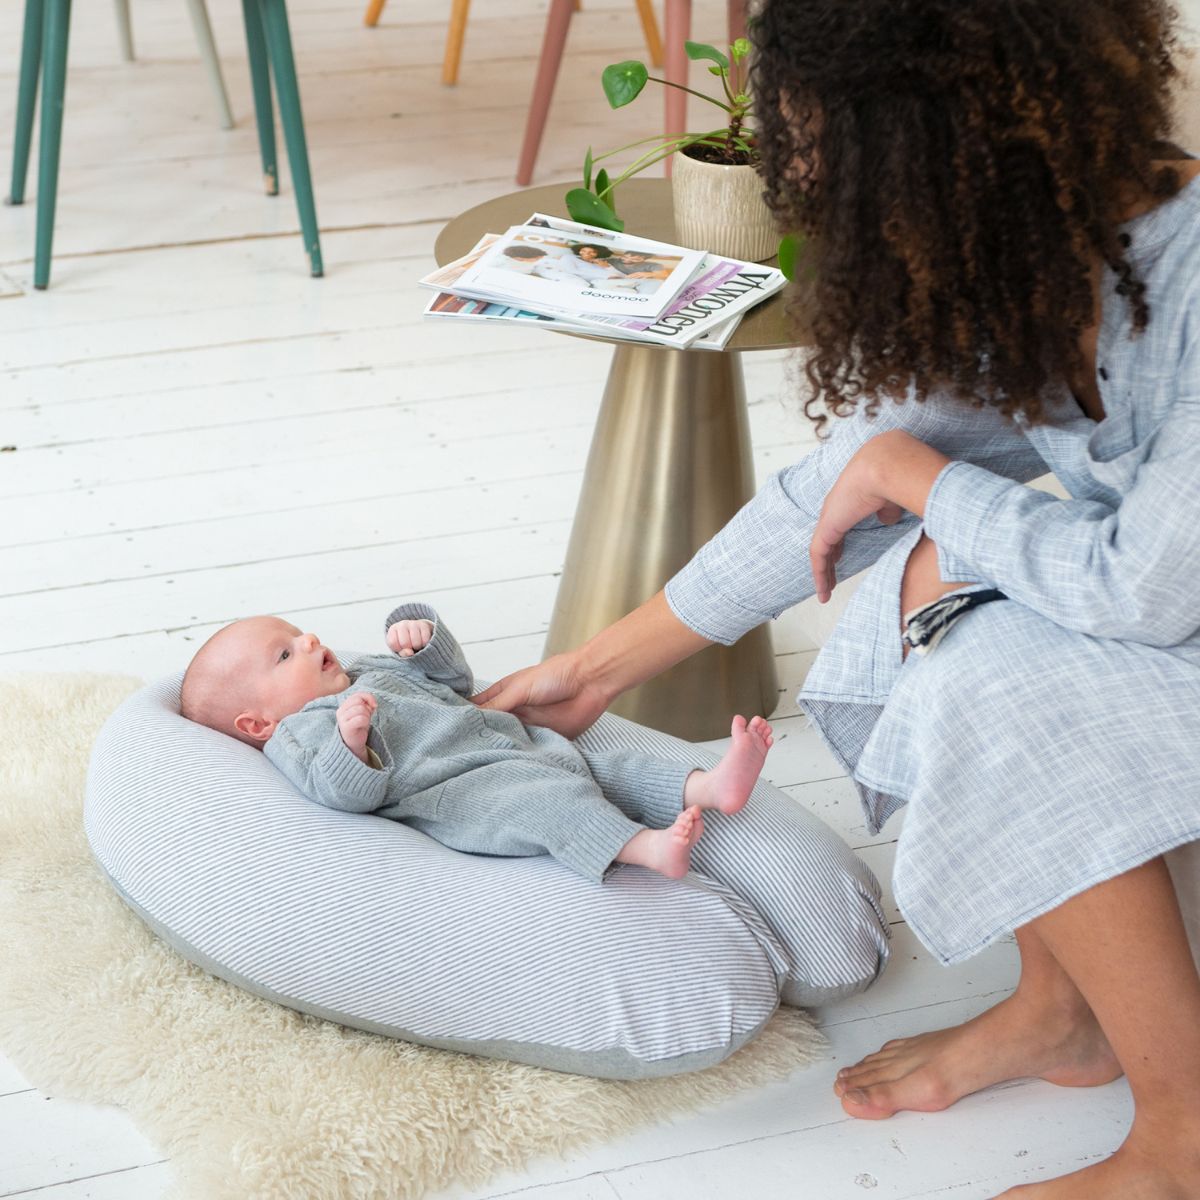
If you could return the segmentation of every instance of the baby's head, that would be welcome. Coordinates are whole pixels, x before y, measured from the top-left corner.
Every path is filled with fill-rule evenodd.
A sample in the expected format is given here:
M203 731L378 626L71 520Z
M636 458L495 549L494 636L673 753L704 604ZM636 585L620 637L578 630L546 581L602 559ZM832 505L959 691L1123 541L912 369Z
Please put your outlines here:
M260 748L269 739L279 722L312 700L344 690L352 682L332 652L322 645L318 638L277 617L261 616L238 621L219 630L200 648L188 668L182 685L181 712L185 717Z

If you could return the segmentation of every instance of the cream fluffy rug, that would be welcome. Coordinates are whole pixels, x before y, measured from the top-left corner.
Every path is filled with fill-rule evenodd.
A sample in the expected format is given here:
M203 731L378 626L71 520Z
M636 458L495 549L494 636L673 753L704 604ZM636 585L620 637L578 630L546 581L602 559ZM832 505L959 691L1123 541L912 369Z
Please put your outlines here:
M0 679L0 922L6 941L0 960L0 1045L35 1086L59 1096L122 1106L171 1159L180 1181L174 1197L188 1200L403 1200L455 1182L478 1186L500 1169L518 1168L536 1156L560 1154L668 1117L722 1101L744 1089L778 1079L820 1056L824 1043L803 1013L783 1009L762 1036L722 1065L690 1076L633 1083L602 1081L423 1048L344 1028L283 1009L209 976L160 942L124 907L91 859L82 828L82 789L91 742L104 719L138 682L104 675Z

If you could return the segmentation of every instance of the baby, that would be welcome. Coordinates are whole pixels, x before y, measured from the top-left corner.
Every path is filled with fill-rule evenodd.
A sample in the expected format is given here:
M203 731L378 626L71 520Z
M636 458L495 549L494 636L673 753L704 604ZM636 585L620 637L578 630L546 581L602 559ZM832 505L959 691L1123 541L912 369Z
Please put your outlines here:
M314 635L269 615L238 621L219 631L200 648L184 676L182 715L255 746L308 798L332 808L402 820L449 847L472 853L508 856L550 855L585 877L601 881L615 863L638 864L675 879L689 870L691 848L703 832L702 809L733 814L745 805L773 741L771 728L761 717L733 719L733 744L717 766L707 771L625 750L583 751L550 729L524 725L512 714L481 709L470 701L474 679L456 640L427 604L398 606L385 621L387 654L363 656L344 666Z

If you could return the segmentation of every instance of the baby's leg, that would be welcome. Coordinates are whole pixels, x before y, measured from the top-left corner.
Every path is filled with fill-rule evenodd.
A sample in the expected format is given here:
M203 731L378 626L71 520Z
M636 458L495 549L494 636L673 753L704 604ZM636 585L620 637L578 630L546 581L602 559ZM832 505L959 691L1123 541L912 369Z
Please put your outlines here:
M699 808L689 807L680 813L668 829L644 829L630 840L617 855L616 862L644 866L670 878L680 878L689 871L691 848L703 833L703 819Z
M402 802L383 812L401 819L444 845L462 852L511 857L550 855L579 874L597 880L602 879L623 847L644 828L605 800L594 782L584 774L530 758L526 760L508 760L481 766L447 782L433 807L426 805L421 813L406 811Z
M671 826L684 807L684 792L686 783L694 768L683 762L660 759L629 749L617 749L592 752L580 751L589 772L607 800L632 820L655 829L665 829Z
M687 780L684 792L684 803L689 806L696 805L703 809L717 809L727 814L736 813L745 805L761 773L768 752L773 744L773 729L762 717L754 716L748 724L742 716L735 716L731 728L732 744L715 768L694 771Z

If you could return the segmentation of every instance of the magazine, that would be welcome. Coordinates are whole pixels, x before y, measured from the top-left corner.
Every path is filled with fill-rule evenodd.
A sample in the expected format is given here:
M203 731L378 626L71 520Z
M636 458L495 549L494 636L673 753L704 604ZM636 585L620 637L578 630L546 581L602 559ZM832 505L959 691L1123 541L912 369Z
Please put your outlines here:
M462 293L461 280L469 269L479 264L486 252L503 240L499 234L486 234L467 254L422 278L419 283L438 292L425 309L426 317L524 324L533 321L561 331L625 341L658 344L677 348L724 349L746 310L781 288L787 281L775 269L708 254L699 255L699 268L658 318L586 312L539 303L514 304L509 296L490 298ZM560 218L535 213L524 226L552 230L570 240L612 238L613 234ZM624 242L662 246L642 239L622 238Z
M432 318L453 318L461 321L525 323L538 322L558 331L584 336L640 343L644 344L649 340L644 336L626 331L617 326L604 326L591 322L586 324L564 317L533 313L498 303L456 296L446 291L435 295L424 311L424 316ZM710 326L686 348L720 350L724 348L738 325L740 318L735 317Z
M662 315L700 267L703 253L610 232L585 238L543 226L514 226L463 271L453 289L459 294L546 311L641 317L649 322Z

